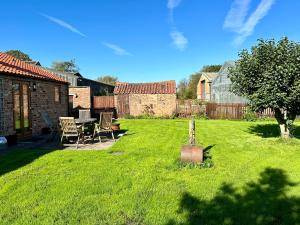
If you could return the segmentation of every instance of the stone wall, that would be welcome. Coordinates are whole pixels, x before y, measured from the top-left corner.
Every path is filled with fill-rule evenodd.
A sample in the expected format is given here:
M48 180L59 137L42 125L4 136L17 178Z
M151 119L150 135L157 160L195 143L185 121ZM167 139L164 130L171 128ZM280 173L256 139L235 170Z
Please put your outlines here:
M200 79L197 86L197 99L206 100L208 101L211 100L211 83L206 77L202 75L200 78ZM204 98L203 99L202 92L202 82L206 83L204 84L205 88L204 92L205 94Z
M90 87L70 87L69 90L69 95L73 95L73 108L84 109L90 109L91 107L91 91Z
M154 116L171 116L176 110L176 95L174 94L130 94L129 97L129 107L130 115L136 116L145 114L149 113L153 113Z
M59 117L68 115L68 85L60 83L49 81L30 79L19 78L12 76L8 76L0 74L0 79L2 79L4 83L4 110L3 114L4 122L5 126L3 130L5 136L15 134L14 126L13 109L13 96L12 92L13 88L13 82L16 81L27 82L30 86L30 102L31 104L30 115L32 131L32 135L37 135L41 133L42 128L48 127L47 126L42 117L42 112L46 112L53 121L53 122L57 122ZM55 87L58 87L60 91L60 101L58 102L55 101ZM33 86L34 82L36 85L36 90L33 90Z

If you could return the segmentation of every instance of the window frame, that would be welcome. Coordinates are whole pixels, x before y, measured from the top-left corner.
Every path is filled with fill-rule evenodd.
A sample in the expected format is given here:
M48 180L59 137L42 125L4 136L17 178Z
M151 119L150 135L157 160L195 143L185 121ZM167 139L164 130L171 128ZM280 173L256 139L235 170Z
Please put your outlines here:
M54 102L60 104L61 104L61 86L57 85L54 87ZM58 90L58 94L57 92Z

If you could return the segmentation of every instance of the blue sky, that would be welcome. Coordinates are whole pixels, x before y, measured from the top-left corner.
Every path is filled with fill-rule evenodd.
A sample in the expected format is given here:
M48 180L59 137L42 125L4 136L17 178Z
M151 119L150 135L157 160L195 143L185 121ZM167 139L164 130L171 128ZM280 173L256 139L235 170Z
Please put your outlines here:
M237 54L240 49L247 48L254 44L258 38L279 38L287 35L291 40L299 41L300 37L300 1L296 0L99 0L90 1L86 0L60 1L55 0L47 1L28 0L2 1L1 5L0 23L1 27L0 42L0 51L12 49L19 49L29 54L34 60L38 60L45 66L50 66L51 62L74 59L80 68L80 72L87 77L94 79L99 76L108 74L118 76L121 81L136 82L142 82L174 79L178 81L201 69L204 64L221 64L226 60L233 60L237 58Z

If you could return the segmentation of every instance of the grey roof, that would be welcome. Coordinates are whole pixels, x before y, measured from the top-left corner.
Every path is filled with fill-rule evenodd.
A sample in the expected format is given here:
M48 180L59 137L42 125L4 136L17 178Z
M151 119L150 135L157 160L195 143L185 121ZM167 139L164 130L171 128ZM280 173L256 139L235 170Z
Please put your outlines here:
M40 62L38 61L24 61L24 62L32 65L41 66Z
M233 61L225 61L218 73L220 74L225 73L229 72L228 71L229 66L230 67L234 67L235 66L235 62Z
M56 74L67 75L73 75L78 77L82 77L82 75L78 72L68 72L60 71L50 68L43 67L45 70L56 73Z
M214 80L218 75L218 73L216 72L202 72L203 77L204 76L210 81Z
M94 82L108 86L115 87L115 85L110 84L98 81L99 80L94 80L84 77L80 77L79 80L87 80L93 82Z

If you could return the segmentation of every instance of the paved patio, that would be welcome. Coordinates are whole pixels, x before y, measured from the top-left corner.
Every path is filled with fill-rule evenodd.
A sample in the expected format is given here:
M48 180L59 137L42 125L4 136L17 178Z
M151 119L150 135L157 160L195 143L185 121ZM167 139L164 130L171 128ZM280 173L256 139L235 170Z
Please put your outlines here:
M20 141L15 145L8 148L4 150L0 150L0 155L5 154L13 150L25 150L32 149L55 150L73 150L77 151L88 150L104 150L110 147L115 143L124 135L125 135L125 132L121 132L117 134L115 134L115 140L112 140L111 137L101 136L102 142L101 140L101 144L97 138L94 142L90 139L86 139L88 140L84 144L80 143L78 146L78 149L76 149L76 143L69 143L65 142L61 146L58 138L57 136L54 140L49 139L49 135L43 135L26 140L22 141Z

